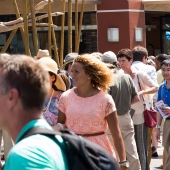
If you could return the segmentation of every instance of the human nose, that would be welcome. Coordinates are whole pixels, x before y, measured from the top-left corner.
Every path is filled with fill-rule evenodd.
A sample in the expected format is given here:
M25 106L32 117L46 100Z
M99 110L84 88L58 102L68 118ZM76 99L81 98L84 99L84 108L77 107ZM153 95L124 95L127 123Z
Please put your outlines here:
M74 78L75 76L74 72L72 70L71 75L71 77Z
M120 62L118 63L121 68L122 66L122 62Z

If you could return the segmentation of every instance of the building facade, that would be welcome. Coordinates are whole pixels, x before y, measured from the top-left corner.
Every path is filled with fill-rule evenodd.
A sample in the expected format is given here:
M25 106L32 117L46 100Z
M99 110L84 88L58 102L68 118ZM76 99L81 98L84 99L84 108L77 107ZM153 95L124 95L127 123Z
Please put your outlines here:
M170 0L118 0L85 0L83 20L80 43L79 53L86 53L98 51L102 53L106 51L110 50L116 53L123 48L128 48L132 49L134 46L139 45L146 47L148 49L149 55L156 55L160 53L165 53L170 54ZM15 11L13 5L12 0L0 0L0 22L5 22L10 21L16 19ZM12 53L24 53L25 51L21 35L19 30L18 30L11 43L7 51L7 52ZM38 35L39 48L43 49L47 48L48 27L37 27ZM58 50L60 46L61 24L61 16L53 17L53 23L58 26L55 30L58 48ZM74 30L75 20L75 5L73 0L72 3L72 26L72 36L73 52L75 49L75 34ZM65 37L64 54L67 55L68 19L68 13L67 15L68 8L66 2L65 27ZM55 0L52 4L52 12L62 12L62 0ZM0 33L0 51L2 47L3 47L11 32ZM30 49L33 57L35 55L33 50L32 31L30 26L29 28L29 35ZM16 0L18 5L19 11L22 16L23 12L23 0ZM47 6L43 10L39 11L38 15L48 12ZM39 3L42 0L34 0L35 4ZM41 21L47 23L49 19L44 19ZM79 16L81 9L81 2L79 5Z

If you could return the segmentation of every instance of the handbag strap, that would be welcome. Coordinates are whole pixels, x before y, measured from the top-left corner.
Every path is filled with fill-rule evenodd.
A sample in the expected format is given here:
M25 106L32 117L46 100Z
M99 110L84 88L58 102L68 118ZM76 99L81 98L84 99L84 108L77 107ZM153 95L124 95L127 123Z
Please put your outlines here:
M53 90L49 100L46 107L43 109L43 115L45 115L49 109L51 102L54 92L54 90Z
M140 83L138 74L137 73L137 77L140 90L142 90L141 85ZM144 108L145 111L146 107L146 106L143 95L142 94L142 99L144 103L143 102Z

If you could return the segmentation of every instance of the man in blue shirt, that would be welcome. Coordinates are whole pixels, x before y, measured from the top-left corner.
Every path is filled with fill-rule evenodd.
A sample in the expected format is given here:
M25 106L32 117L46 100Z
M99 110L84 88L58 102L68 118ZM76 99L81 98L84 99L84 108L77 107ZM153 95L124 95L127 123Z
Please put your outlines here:
M21 140L22 136L30 129L36 127L51 129L47 122L43 118L41 112L43 108L45 99L47 94L49 90L49 76L48 74L39 63L30 57L22 55L4 56L0 55L0 129L6 130L15 142L14 147L10 151L7 158L5 165L4 170L37 170L41 169L52 170L56 169L59 170L67 170L68 168L66 155L63 151L65 146L62 137L56 135L57 142L50 138L39 134L30 136Z
M165 115L169 115L165 120L163 131L163 144L165 153L168 157L167 161L165 160L163 161L167 162L166 165L166 169L170 169L170 153L167 152L169 152L170 140L170 59L166 60L164 60L161 65L161 67L162 75L165 80L160 86L158 92L158 96L157 101L163 100L163 102L168 106L161 109L162 111ZM160 140L160 128L162 120L162 116L159 114L158 113L158 118L156 127L157 139L158 140ZM165 165L166 164L162 165L165 166Z

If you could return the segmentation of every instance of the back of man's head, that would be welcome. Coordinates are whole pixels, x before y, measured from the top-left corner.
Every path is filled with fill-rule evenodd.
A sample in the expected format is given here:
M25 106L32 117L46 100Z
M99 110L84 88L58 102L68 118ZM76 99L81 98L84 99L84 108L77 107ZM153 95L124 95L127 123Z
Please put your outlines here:
M0 54L0 93L5 94L11 89L14 88L18 91L19 97L23 106L24 109L27 110L33 109L42 110L46 96L49 90L50 85L49 84L49 76L47 72L40 66L39 62L38 62L32 58L24 55L17 55L5 56Z
M146 59L148 57L148 53L146 49L147 48L145 48L141 46L137 46L133 48L132 51L133 57L133 61L141 61L142 63L144 57Z

